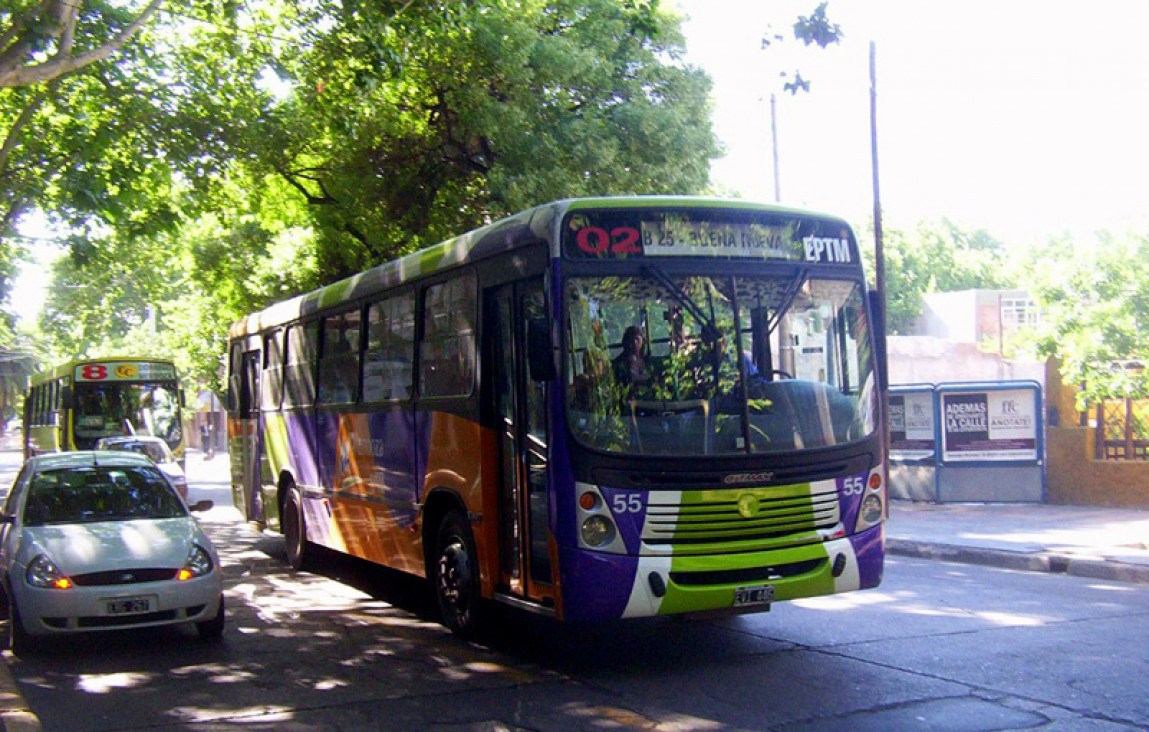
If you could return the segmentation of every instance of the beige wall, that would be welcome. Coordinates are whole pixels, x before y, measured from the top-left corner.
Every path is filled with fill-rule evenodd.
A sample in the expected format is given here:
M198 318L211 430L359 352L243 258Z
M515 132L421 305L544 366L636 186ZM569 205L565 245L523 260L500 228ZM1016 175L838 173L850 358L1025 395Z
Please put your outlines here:
M1060 426L1048 425L1046 437L1046 480L1049 502L1059 504L1086 505L1139 508L1149 508L1149 461L1095 460L1096 428L1079 426L1079 416L1074 403L1075 389L1062 385L1056 361L1051 359L1047 365L1046 388L1047 410L1052 413L1055 407L1058 413Z

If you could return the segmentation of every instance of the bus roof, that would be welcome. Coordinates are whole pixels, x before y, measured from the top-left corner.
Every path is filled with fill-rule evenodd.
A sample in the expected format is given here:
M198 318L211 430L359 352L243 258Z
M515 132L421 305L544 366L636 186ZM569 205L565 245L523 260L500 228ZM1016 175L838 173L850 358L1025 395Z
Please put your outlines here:
M556 233L559 222L569 211L599 209L656 208L685 208L757 211L828 220L849 227L840 217L817 212L739 199L690 196L630 196L626 197L597 197L564 199L540 205L461 235L379 265L319 289L271 305L232 324L230 336L234 338L260 332L266 328L283 324L343 302L350 302L435 272L482 259L540 240L552 242L551 257L559 256Z

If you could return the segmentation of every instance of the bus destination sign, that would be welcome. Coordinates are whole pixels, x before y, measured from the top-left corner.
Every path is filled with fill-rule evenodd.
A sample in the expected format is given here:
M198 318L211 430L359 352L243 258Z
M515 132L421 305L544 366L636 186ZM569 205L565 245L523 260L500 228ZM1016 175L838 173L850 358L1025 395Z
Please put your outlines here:
M80 364L75 367L74 378L76 382L151 381L176 381L175 367L170 363L143 361L109 361L107 362L91 362Z
M651 216L649 211L639 220L634 220L624 212L578 213L569 217L564 246L567 257L582 259L626 259L640 257L702 257L812 262L830 264L851 264L855 262L855 247L848 230L841 228L828 233L823 221L790 218L773 222L749 217L729 218L706 218L664 214Z

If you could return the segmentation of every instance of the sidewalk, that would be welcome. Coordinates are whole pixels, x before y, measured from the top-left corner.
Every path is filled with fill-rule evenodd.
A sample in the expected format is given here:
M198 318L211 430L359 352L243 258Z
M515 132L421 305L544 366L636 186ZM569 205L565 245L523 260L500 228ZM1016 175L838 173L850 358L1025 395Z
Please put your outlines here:
M1061 573L1092 578L1149 585L1149 510L1034 504L937 504L894 501L887 527L887 549L890 554L988 565L1020 570Z

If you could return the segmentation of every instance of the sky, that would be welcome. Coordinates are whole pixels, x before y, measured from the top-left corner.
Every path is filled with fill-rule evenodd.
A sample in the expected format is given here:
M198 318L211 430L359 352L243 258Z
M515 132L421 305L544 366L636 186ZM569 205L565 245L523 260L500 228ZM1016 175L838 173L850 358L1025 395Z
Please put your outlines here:
M1144 232L1149 221L1149 41L1149 1L1099 0L1092 2L1042 2L1030 0L830 0L827 14L846 34L840 46L804 49L792 36L793 21L815 9L818 0L669 0L686 15L687 61L706 70L713 79L714 126L728 153L712 165L712 181L719 190L772 202L774 195L768 98L775 92L782 203L841 213L858 227L869 221L873 208L870 126L869 43L876 49L878 151L883 221L888 226L911 229L919 220L945 217L966 228L983 228L1007 245L1027 246L1066 232L1084 238L1099 230ZM778 72L796 68L812 83L810 93L792 96L782 91ZM770 30L788 35L784 48L761 49L761 38Z

